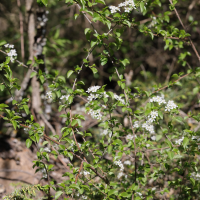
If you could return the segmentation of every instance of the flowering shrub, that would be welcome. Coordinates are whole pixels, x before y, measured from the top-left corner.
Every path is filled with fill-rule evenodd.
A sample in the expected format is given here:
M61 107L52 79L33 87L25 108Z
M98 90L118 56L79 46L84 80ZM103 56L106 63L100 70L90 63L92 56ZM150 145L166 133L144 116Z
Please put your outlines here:
M181 74L172 76L178 78L164 87L156 86L154 91L143 90L138 87L131 90L128 85L122 71L130 61L126 59L120 61L113 52L120 49L122 42L121 35L125 28L137 27L140 32L148 35L153 39L155 35L161 35L166 44L165 49L178 48L178 44L172 42L170 36L184 39L190 36L185 29L170 32L170 20L168 16L170 12L165 13L157 18L149 13L154 5L161 5L160 1L139 1L127 0L121 3L117 7L112 5L108 6L103 0L90 1L86 0L65 0L68 5L76 4L80 11L92 26L85 30L86 37L90 36L90 48L86 50L88 54L80 67L75 65L74 70L69 70L67 74L68 80L73 73L76 77L71 86L66 86L66 77L58 76L58 72L50 73L42 72L37 66L41 61L35 58L36 67L31 76L36 76L42 85L45 81L49 83L44 100L53 105L58 105L58 111L63 113L61 116L65 124L61 130L62 136L56 135L47 136L43 126L34 121L34 116L29 112L28 98L24 98L20 101L16 101L14 97L12 103L17 109L11 109L5 104L0 104L1 117L11 123L15 129L25 128L29 138L25 141L28 148L34 144L38 147L37 158L33 166L36 170L41 172L48 184L39 188L47 193L48 198L63 199L167 199L171 188L176 191L169 199L199 199L199 173L197 155L199 155L199 132L189 127L185 120L190 118L200 121L199 116L191 113L183 117L180 113L181 106L174 100L170 98L168 93L164 89L169 87L173 88L176 82L188 76L199 78L199 67L193 70L189 69L186 75ZM95 75L98 71L95 65L90 66L88 58L95 48L102 48L103 50L100 56L101 65L105 65L110 60L112 70L109 79L117 78L117 83L121 90L121 94L111 90L107 90L106 85L94 86L84 89L84 82L77 77L85 67L89 67ZM15 62L17 54L12 45L6 44L2 40L1 49L6 55L6 60L0 66L3 79L0 89L5 90L20 89L17 80L13 77L9 62ZM96 135L89 130L84 130L82 125L86 119L84 115L72 113L72 107L75 97L85 101L84 109L87 117L91 116L97 123L99 133L98 140L95 140ZM57 157L62 156L69 159L63 176L68 178L64 181L56 184L50 176L55 167L49 163L50 155ZM136 11L148 16L153 20L146 25L139 25L130 14ZM97 21L107 25L108 32L101 34L95 29L93 24ZM127 124L123 123L122 117L117 115L119 109L129 119ZM176 15L179 16L175 6L177 2L170 0L170 10L175 10ZM197 51L190 38L189 41L197 56ZM77 136L83 138L82 143L77 143ZM79 160L79 166L74 166L74 160ZM56 192L52 198L50 187ZM184 56L180 56L179 62L184 62ZM141 100L141 104L137 105L132 102ZM166 27L162 24L164 20L169 23ZM27 115L28 119L24 120L22 113ZM87 16L89 15L93 17L92 22ZM46 6L47 0L41 0ZM167 182L163 183L165 178ZM42 141L42 145L38 144Z

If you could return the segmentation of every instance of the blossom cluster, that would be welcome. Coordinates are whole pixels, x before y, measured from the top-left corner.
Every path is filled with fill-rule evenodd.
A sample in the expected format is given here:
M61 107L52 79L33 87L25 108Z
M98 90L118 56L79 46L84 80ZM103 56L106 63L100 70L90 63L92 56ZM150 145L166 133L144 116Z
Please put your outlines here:
M133 140L134 136L135 135L128 134L126 137L127 140ZM136 134L135 137L137 137Z
M137 121L135 121L133 125L133 128L139 128L139 122Z
M92 118L100 120L102 119L101 109L95 110L89 109L91 110L87 113L90 114Z
M170 113L170 110L175 109L178 107L174 102L175 101L169 100L166 106L165 107L165 111L169 111Z
M111 13L116 13L118 10L120 13L120 8L124 8L124 11L129 13L130 12L134 9L136 9L136 6L133 0L127 0L124 2L119 4L118 7L114 6L109 6L109 7L111 11Z
M44 168L40 170L42 172L43 176L43 178L47 179L45 178L47 178L47 174L45 168Z
M193 174L192 172L190 177L197 181L200 181L200 174L198 173L193 172Z
M104 130L101 134L102 135L108 135L110 138L112 135L112 131L108 129Z
M47 147L46 146L43 150L48 153L50 153L52 151Z
M151 98L150 101L151 102L157 102L160 106L162 104L166 104L166 102L164 98L165 97L155 96Z
M7 54L10 58L11 62L15 62L14 61L17 56L17 53L15 49L13 49L14 47L14 45L8 44L3 45L7 48L10 48L10 50Z
M85 176L90 175L90 172L86 171L84 171L82 172L79 173L82 174Z
M93 92L97 92L97 90L98 90L102 87L100 86L92 86L89 88L88 89L86 92L89 93Z
M158 118L158 111L151 111L150 115L148 117L147 123L149 124L154 122L156 118L157 116Z
M122 97L117 95L118 94L114 94L114 98L119 101L123 104L125 105L125 101L126 100L122 99Z
M114 164L119 166L120 167L120 171L123 171L124 169L124 167L121 161L119 159L118 161L114 161Z
M45 97L47 98L45 99L52 99L52 92L50 91L48 92L47 92Z
M175 141L176 144L181 145L182 141L183 143L184 137L183 135L183 137Z
M60 98L61 100L64 99L67 101L70 96L71 95L62 95Z
M154 27L157 23L156 17L152 17L152 21L151 22L148 26L149 28Z
M126 160L125 162L124 160L124 165L131 165L131 161L130 160Z

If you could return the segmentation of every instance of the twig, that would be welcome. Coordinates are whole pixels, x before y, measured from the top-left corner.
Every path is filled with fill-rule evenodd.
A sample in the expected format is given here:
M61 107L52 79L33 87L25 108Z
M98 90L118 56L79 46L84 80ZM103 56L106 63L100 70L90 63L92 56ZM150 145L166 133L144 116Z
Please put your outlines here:
M17 4L19 8L19 13L20 27L21 42L21 50L22 62L24 63L25 54L24 47L24 37L23 22L23 16L21 10L20 11L21 4L20 0L17 0Z
M37 71L36 71L33 69L32 69L28 66L21 62L17 60L15 60L16 62L25 67L37 73ZM0 49L0 53L1 52L6 55L8 54L4 51Z
M199 61L200 61L200 57L197 50L192 41L190 37L189 36L189 40L192 47ZM175 7L174 8L174 9L178 19L179 19L179 21L181 24L184 30L186 31L185 27L177 11ZM171 0L170 0L169 1L172 6L173 4Z

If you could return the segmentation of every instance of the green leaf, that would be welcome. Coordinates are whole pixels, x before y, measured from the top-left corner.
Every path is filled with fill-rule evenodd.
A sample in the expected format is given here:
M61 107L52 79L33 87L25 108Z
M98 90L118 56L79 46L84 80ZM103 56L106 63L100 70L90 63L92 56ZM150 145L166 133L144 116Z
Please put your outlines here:
M26 143L27 148L29 148L32 144L32 140L28 139L27 138Z
M56 192L55 196L55 200L59 198L63 193L62 191L57 191L59 192Z
M191 182L194 187L195 185L195 180L192 178L190 178L190 182Z
M17 122L14 120L12 121L11 121L15 130L16 130L17 126Z
M174 157L174 152L170 151L167 152L170 159L171 161Z
M96 3L100 3L105 5L105 4L104 0L95 0Z
M1 40L0 42L0 46L5 45L7 42L5 40Z
M0 103L0 108L9 107L9 106L3 103L1 105Z
M165 141L168 145L171 149L172 147L172 145L170 141L169 140L165 140Z
M93 68L89 68L93 71L93 74L97 73L98 71L96 68L92 67Z
M73 70L69 70L67 73L67 78L69 78L74 71Z
M32 72L30 76L30 78L34 77L37 73L38 72Z
M58 80L61 82L66 83L66 81L64 77L65 76L58 76Z
M158 111L158 114L161 119L163 119L163 112L162 111Z
M182 143L184 148L186 148L187 144L188 146L189 140L187 137L184 137L184 139Z
M145 10L145 8L143 0L141 3L140 1L140 7L142 14Z
M28 105L23 105L23 107L27 115L29 114L29 109Z
M5 85L1 84L0 85L0 90L3 91L5 87Z
M47 6L48 0L42 0L43 4L46 6Z
M118 195L118 191L116 189L112 189L108 192L108 196L114 195Z
M27 63L27 65L32 64L32 60L28 60Z
M73 154L70 152L68 152L68 155L72 161L73 158Z
M77 120L73 120L71 124L71 126L75 126L78 122Z

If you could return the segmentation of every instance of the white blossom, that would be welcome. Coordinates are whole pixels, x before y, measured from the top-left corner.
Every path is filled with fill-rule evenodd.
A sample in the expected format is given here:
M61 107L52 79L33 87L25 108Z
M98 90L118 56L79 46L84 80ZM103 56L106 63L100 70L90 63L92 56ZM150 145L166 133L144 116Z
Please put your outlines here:
M60 98L61 100L64 99L67 101L70 96L71 95L62 95Z
M151 138L154 142L156 140L156 136L151 136Z
M92 118L96 119L101 120L102 118L101 110L100 109L96 110L89 109L91 110L87 113L89 114L93 117Z
M119 172L117 176L118 180L119 179L126 174L122 173L124 172Z
M47 147L46 146L43 150L48 153L50 153L52 151Z
M150 115L148 117L147 123L149 123L149 124L155 121L155 120L158 115L158 111L151 111Z
M119 166L120 167L120 171L123 171L124 169L124 167L121 161L119 159L118 161L114 161L114 164Z
M176 144L181 145L181 144L184 139L184 137L181 138L175 141Z
M165 111L169 111L170 113L170 110L175 109L177 108L175 107L179 107L173 102L175 101L169 100L166 106L165 107Z
M118 94L114 94L114 98L119 101L123 104L125 105L125 101L126 100L122 99L122 97L117 95Z
M46 180L47 176L46 169L44 168L40 170L42 172L43 176L43 178L45 178Z
M50 91L48 92L47 92L45 97L48 99L52 99L52 92Z
M84 171L79 174L83 174L85 176L90 175L90 172L86 171Z
M139 198L143 198L142 194L140 192L136 192L137 195L141 197Z
M11 62L14 62L15 58L17 55L17 53L15 49L11 49L10 52L7 53L7 54L10 58ZM14 47L14 46L13 45L13 47Z
M197 181L200 181L200 174L198 173L192 172L194 173L191 173L190 177Z
M137 121L135 121L133 125L133 128L139 128L139 122Z
M88 93L93 92L97 92L98 89L102 87L100 86L91 86L91 88L90 86L86 92Z
M135 135L128 134L126 137L127 140L133 140L134 136ZM135 137L137 137L136 134Z
M130 160L126 160L125 162L124 160L124 165L131 165L131 161Z
M104 130L101 134L102 135L108 135L110 138L112 135L112 131L108 129Z
M82 199L87 199L87 197L83 195L82 194Z
M149 100L151 101L149 102L157 102L160 106L162 104L166 104L166 102L164 98L165 97L155 96Z
M148 123L149 122L145 122L142 126L142 128L145 128L148 132L149 130L150 134L155 134L154 127L153 125Z
M115 12L120 11L120 8L119 8L115 6L109 6L109 8L111 11L111 13L117 13Z

